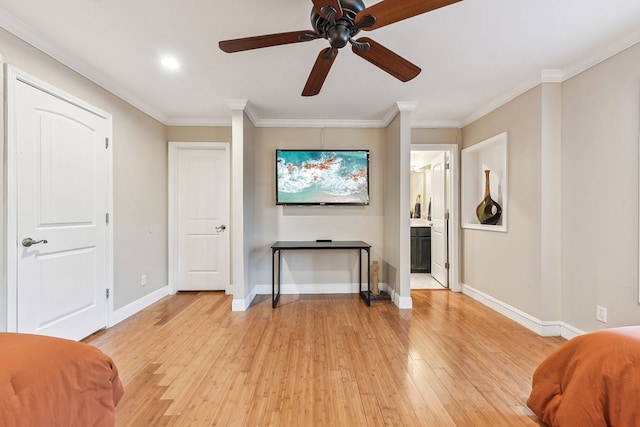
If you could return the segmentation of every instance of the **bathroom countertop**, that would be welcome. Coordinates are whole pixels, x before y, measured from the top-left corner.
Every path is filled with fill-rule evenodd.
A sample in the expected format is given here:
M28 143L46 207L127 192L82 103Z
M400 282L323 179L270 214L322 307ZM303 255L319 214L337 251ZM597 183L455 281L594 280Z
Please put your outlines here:
M431 227L432 224L431 221L427 221L426 219L410 219L411 225L411 227Z

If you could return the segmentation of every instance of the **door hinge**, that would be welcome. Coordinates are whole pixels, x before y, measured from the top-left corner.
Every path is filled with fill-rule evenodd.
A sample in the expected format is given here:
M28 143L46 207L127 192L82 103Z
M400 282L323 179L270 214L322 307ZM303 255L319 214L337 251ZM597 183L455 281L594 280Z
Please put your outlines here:
M109 147L109 139L107 136L105 139L105 149L108 149Z
M109 218L110 220L109 216L109 213L106 213L105 218L107 226L109 223Z
M450 219L450 215L448 211L447 213L446 211L444 219L448 221Z
M445 163L445 170L449 170L450 168L450 163L446 162L448 163Z
M447 261L444 266L446 270L447 268L447 271L450 267L450 265Z
M106 289L106 298L109 299L110 295L110 290L108 289Z

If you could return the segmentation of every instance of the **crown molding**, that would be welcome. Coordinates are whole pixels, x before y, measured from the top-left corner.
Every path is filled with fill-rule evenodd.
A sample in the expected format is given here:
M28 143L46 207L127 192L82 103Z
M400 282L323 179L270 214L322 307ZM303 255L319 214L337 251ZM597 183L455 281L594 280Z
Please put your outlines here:
M37 49L163 124L170 126L231 126L231 118L208 119L194 118L170 118L145 102L139 99L61 46L53 42L0 7L0 27ZM640 28L624 38L591 55L580 60L562 70L541 70L540 75L526 81L472 113L460 121L455 120L425 121L412 121L411 126L419 128L461 128L475 121L542 83L561 83L583 72L640 42ZM399 111L414 111L416 104L409 102L398 102L379 120L265 119L258 118L246 99L243 109L255 127L327 127L386 128ZM228 104L232 109L240 104Z
M412 128L421 129L450 129L452 128L457 129L461 128L461 122L457 120L433 120L413 121L412 119L411 126Z
M606 60L639 43L640 43L640 28L627 36L609 45L605 48L569 66L563 70L563 81L565 81L588 69L593 67Z
M520 85L477 110L461 121L461 128L475 121L542 83L562 83L637 44L640 43L640 29L621 39L609 45L605 48L589 56L570 65L566 68L562 70L553 70L549 69L541 70L540 77L524 82Z
M256 127L296 127L323 128L327 127L342 128L378 128L385 127L383 121L375 120L335 120L313 119L259 119L255 122Z
M232 124L230 116L229 118L219 119L192 118L169 118L164 124L167 126L192 126L215 127L230 127Z
M562 70L554 69L543 69L541 72L541 83L560 83L564 81L564 74Z
M38 32L10 14L5 10L0 7L0 26L12 34L79 74L126 102L165 125L168 119L164 114L137 98L121 87L81 60L59 45L48 39Z

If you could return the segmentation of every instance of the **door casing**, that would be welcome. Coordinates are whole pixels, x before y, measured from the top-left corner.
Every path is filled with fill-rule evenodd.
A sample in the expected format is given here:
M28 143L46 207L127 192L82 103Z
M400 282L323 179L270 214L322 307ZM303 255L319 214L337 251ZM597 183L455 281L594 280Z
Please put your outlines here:
M230 144L226 142L178 142L172 141L168 143L168 241L168 268L169 290L169 294L175 294L178 289L178 218L178 210L177 195L178 188L177 179L178 150L195 149L225 150L229 155L230 151ZM225 293L230 293L230 280L225 289ZM229 274L232 275L231 264L229 261ZM231 169L229 177L231 180Z
M459 227L460 229L459 202L459 171L460 165L459 158L459 149L457 144L429 144L411 143L410 151L443 151L448 152L450 175L450 191L449 232L448 257L449 265L448 280L449 290L457 292L461 292L462 288L459 277L460 265L459 257L460 238ZM410 269L410 259L402 263L402 268ZM408 169L405 173L409 174Z
M5 64L4 74L6 91L5 95L6 99L6 133L5 180L6 184L5 203L6 222L5 237L6 266L3 289L5 297L5 329L9 332L17 332L17 292L18 240L17 229L18 225L17 210L18 197L17 192L17 173L18 143L15 122L16 118L12 106L15 105L17 83L22 82L93 113L107 120L109 144L113 145L112 130L112 115L29 74L24 72L13 66ZM107 169L106 186L107 212L110 216L107 228L106 245L107 258L105 283L110 296L108 300L107 327L112 325L113 303L114 296L113 281L113 178L113 150L111 146L107 153Z

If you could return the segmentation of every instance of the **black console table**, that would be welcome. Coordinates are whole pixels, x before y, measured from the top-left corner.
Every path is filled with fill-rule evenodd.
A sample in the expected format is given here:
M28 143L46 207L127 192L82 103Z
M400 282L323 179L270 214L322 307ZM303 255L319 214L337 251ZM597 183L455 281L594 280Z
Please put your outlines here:
M371 292L370 251L371 245L362 241L277 241L271 246L272 252L272 308L276 307L280 296L281 280L281 259L282 251L287 250L358 250L359 258L359 292L362 299L370 306L371 304ZM363 292L362 271L362 253L364 250L367 255L367 290ZM277 255L277 294L276 291L276 253Z

